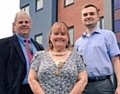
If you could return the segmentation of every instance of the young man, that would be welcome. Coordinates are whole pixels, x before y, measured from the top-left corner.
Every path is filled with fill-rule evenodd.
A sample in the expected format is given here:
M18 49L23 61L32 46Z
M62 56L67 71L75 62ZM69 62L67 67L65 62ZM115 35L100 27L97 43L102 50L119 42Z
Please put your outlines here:
M14 32L13 36L6 38L0 40L0 94L33 94L28 84L28 75L31 63L31 60L33 56L36 52L36 51L43 50L43 46L42 45L37 43L37 42L30 38L30 32L32 27L32 23L30 15L28 13L21 11L19 11L16 15L14 21L14 26L15 34Z
M120 62L119 57L120 53L114 33L112 31L101 29L97 26L97 22L99 21L99 10L95 5L89 4L85 6L84 7L81 13L82 15L82 21L85 27L86 27L86 31L84 33L75 43L75 49L84 55L86 63L88 75L88 84L85 89L83 93L84 94L120 94ZM110 78L111 74L112 76L114 71L116 73L117 81L117 87L115 93L114 92L114 87Z

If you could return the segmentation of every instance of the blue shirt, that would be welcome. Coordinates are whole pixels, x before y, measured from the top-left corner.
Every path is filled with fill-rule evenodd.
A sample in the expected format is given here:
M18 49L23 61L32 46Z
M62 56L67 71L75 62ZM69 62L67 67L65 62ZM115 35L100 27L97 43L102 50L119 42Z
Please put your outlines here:
M99 28L97 29L89 36L88 37L86 33L84 33L75 43L75 49L80 52L80 53L84 55L85 59L85 60L87 67L88 76L91 77L98 76L111 75L113 74L113 70L112 61L111 62L112 57L113 57L120 54L120 51L117 44L116 38L113 32L112 31L100 29Z
M26 67L27 71L26 69L26 74L25 78L23 82L23 84L28 84L28 75L30 68L30 63L27 52L24 40L25 40L25 38L16 33L17 36L22 49L26 60L26 65L27 69ZM30 42L31 48L32 46L33 56L37 51L37 49L36 48L30 39L31 38L28 38Z

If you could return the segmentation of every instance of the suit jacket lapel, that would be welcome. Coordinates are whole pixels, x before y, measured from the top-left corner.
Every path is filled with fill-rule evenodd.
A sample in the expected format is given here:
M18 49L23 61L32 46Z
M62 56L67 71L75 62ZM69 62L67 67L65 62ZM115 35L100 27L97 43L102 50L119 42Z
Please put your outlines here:
M38 51L41 50L37 43L32 39L31 40L32 42Z
M21 47L16 35L13 35L13 42L15 46L15 48L16 48L18 53L20 56L20 58L24 61L22 62L26 62L24 54Z

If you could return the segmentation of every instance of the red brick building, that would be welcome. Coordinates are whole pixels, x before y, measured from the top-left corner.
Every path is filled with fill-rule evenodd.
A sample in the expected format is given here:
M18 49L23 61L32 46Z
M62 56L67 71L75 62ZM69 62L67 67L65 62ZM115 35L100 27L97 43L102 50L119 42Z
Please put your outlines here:
M100 14L102 18L103 16L104 8L103 4L103 0L81 0L83 1L79 0L68 0L68 1L72 1L70 3L68 2L66 2L67 0L58 0L58 20L64 21L69 27L73 27L74 28L73 31L73 40L74 38L73 42L75 42L75 40L79 38L85 30L85 29L81 21L81 10L84 5L89 4L93 4L97 6L100 10ZM66 4L68 3L69 3L70 4Z

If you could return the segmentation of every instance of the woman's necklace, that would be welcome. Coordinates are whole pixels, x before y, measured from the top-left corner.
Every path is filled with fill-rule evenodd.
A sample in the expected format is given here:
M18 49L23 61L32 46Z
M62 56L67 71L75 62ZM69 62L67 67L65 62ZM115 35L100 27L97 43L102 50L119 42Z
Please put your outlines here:
M68 51L68 49L67 49L62 53L54 53L54 52L50 50L50 53L55 56L64 56Z

